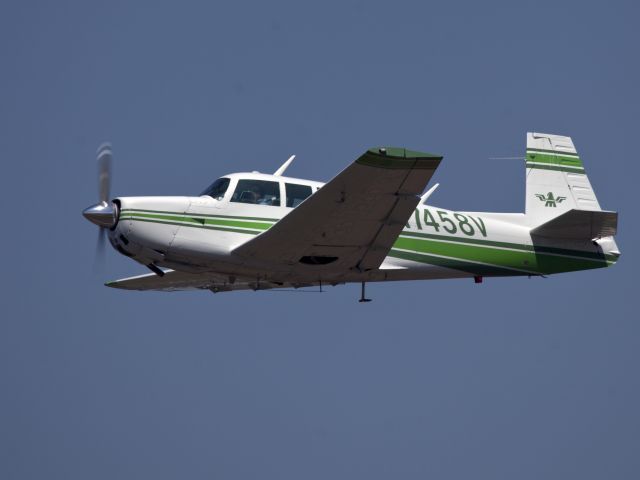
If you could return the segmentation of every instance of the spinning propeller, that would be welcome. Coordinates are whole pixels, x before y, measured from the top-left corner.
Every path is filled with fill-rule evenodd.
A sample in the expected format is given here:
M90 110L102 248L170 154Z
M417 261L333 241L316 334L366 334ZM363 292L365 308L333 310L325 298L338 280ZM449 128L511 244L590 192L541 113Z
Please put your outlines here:
M106 230L115 226L118 219L118 206L109 200L111 179L112 157L111 145L108 142L99 147L97 152L98 172L98 181L99 203L85 209L82 213L85 218L100 227L97 248L97 255L102 256L104 251L104 241Z

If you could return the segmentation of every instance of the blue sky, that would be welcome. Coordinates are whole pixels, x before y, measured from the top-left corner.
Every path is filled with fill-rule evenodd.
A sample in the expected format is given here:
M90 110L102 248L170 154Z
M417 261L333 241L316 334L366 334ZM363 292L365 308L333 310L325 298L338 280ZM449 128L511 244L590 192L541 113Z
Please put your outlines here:
M4 256L0 329L0 477L5 478L370 478L639 478L640 328L632 299L637 293L637 134L639 113L638 6L633 2L437 2L270 2L9 2L4 2L0 19L0 148L6 221L1 241ZM523 155L527 130L572 135L603 208L620 211L619 245L624 255L614 268L539 279L488 279L481 285L459 280L370 285L371 304L357 304L358 286L341 286L323 293L140 294L106 289L102 281L146 272L110 250L103 274L92 270L97 231L79 213L97 199L95 149L106 139L114 144L114 195L196 194L221 174L245 170L274 171L290 154L298 154L289 174L325 182L371 145L394 145L441 153L445 157L434 179L442 185L429 201L445 208L480 211L523 211L525 170L520 162L488 158Z

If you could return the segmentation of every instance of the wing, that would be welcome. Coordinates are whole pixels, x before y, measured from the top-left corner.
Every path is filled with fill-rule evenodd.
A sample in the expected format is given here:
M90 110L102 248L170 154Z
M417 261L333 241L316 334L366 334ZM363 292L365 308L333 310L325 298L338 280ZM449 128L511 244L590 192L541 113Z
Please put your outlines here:
M280 283L261 281L238 280L233 283L228 282L228 277L207 273L198 274L167 270L162 278L153 273L121 279L105 283L106 286L119 289L145 291L149 290L164 291L205 290L210 290L215 293L239 290L265 290L279 288L299 288L312 286L312 284L304 283Z
M353 163L268 230L235 249L233 253L250 260L291 265L300 264L327 264L335 262L335 267L343 269L356 268L361 271L379 267L420 201L421 194L441 161L442 156L407 150L403 148L375 148L367 151Z
M546 198L543 194L535 194L535 196L539 199L543 201L547 199Z

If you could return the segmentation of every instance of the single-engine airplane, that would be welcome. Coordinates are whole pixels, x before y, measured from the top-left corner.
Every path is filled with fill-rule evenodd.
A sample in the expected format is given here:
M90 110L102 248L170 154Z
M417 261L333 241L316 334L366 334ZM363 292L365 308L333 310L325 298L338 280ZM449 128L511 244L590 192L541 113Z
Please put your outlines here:
M100 228L117 251L148 267L153 273L107 282L106 286L130 290L208 290L215 293L236 290L295 289L358 282L361 286L361 301L366 301L365 282L459 278L473 278L478 284L486 276L538 276L611 266L621 254L613 238L617 230L617 212L602 210L570 137L528 132L526 150L526 207L524 213L457 212L424 204L438 184L422 194L443 156L391 147L371 148L326 184L282 176L295 157L289 158L274 174L234 173L219 178L198 196L170 197L109 197L112 155L108 143L98 150L99 180L99 203L82 211L85 217Z

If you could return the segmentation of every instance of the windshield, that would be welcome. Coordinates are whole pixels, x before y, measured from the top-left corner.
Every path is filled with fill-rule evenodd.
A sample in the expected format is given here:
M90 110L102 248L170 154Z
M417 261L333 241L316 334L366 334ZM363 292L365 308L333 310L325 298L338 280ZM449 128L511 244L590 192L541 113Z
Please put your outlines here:
M205 190L201 194L201 196L207 195L217 200L222 200L230 182L230 178L220 178L214 182Z

